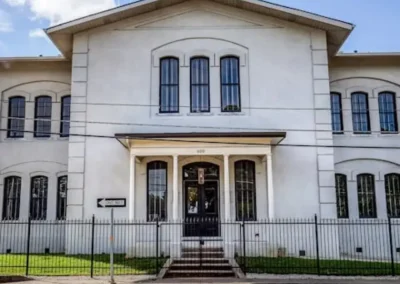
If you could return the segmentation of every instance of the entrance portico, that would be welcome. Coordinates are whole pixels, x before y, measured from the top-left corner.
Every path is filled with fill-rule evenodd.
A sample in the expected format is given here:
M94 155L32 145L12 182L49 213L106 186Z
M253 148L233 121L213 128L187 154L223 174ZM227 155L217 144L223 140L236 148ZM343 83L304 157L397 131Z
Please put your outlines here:
M273 158L272 153L272 146L277 144L286 137L284 133L255 132L257 133L185 133L163 134L116 134L117 139L126 145L130 152L130 179L128 204L129 212L129 218L133 220L138 219L135 207L139 202L143 204L143 200L137 201L138 179L143 177L138 175L137 170L143 161L164 158L170 159L172 172L169 176L172 180L167 187L170 208L169 210L168 221L177 221L196 216L201 218L208 217L221 221L225 220L230 221L238 219L235 213L235 197L234 162L243 159L251 159L256 161L264 167L257 166L257 187L257 191L266 191L265 200L257 200L264 208L267 203L267 212L261 215L265 218L274 218ZM202 171L214 171L214 176L204 176L204 181L199 183L198 169ZM203 233L197 231L193 234L218 234L218 228L214 228L212 233L203 231ZM188 170L196 171L192 178L188 177Z

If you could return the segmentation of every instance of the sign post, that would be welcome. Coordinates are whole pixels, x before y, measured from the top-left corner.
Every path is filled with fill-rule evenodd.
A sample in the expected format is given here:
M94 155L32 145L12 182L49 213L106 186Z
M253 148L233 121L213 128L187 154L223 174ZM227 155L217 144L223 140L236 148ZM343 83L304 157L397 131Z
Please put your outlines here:
M99 198L101 199L97 199L97 207L100 208L119 208L126 207L126 199L124 198Z
M110 231L110 282L111 284L115 284L114 273L114 209L111 209Z

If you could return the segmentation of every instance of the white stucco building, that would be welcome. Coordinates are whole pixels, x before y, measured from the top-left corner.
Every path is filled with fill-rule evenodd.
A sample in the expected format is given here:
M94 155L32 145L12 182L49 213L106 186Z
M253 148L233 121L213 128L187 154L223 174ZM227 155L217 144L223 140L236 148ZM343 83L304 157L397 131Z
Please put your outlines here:
M187 220L191 218L212 218L216 220L241 220L254 221L279 218L346 218L350 219L400 217L400 161L398 124L400 97L400 53L343 54L338 51L355 26L349 23L261 1L244 0L222 1L144 0L46 29L46 33L62 53L62 57L0 58L1 125L0 140L0 211L4 220L28 219L89 219L93 214L100 218L109 218L110 210L98 207L98 199L126 199L126 207L115 208L115 217L149 222ZM224 236L223 229L212 226L206 229L182 230L178 237L205 236Z

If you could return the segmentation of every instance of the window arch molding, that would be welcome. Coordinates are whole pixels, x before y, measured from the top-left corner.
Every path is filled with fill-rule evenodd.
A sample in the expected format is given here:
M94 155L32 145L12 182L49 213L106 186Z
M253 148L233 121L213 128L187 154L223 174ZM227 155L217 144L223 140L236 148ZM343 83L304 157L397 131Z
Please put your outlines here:
M184 65L185 56L184 52L178 50L172 49L161 49L153 51L152 60L153 58L153 67L160 67L160 63L162 58L170 57L174 57L178 59L179 59L179 67L183 67Z
M343 98L351 99L353 93L363 93L367 94L368 99L373 98L372 91L372 90L373 89L362 86L355 86L348 88L342 93L344 96Z
M37 97L43 97L48 96L46 97L51 97L52 101L52 103L57 102L57 93L49 90L37 90L31 93L31 101L35 101Z
M396 99L399 99L400 97L400 87L392 85L383 85L385 86L380 86L375 88L372 90L372 94L374 98L378 98L379 94L384 92L393 93L395 94Z
M220 67L220 63L222 58L226 57L230 57L230 56L239 58L240 67L245 67L247 64L247 49L246 51L234 48L227 48L229 49L224 49L217 52L216 55L216 66Z
M185 59L184 66L188 66L190 67L191 62L193 58L208 58L209 62L209 68L214 67L216 66L215 59L215 54L213 51L206 49L197 49L190 51L185 54Z

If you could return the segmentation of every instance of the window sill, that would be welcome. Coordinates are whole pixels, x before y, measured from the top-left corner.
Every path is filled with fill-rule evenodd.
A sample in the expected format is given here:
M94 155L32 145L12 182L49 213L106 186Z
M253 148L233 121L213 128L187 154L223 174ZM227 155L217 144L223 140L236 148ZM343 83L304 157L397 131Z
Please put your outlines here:
M197 113L187 113L187 116L214 116L214 113L206 112L202 112Z
M398 137L399 135L399 133L397 132L386 132L382 133L380 133L379 132L378 137Z
M174 116L183 116L183 114L179 113L156 113L156 116L164 117L167 116L165 117Z
M245 116L246 114L247 113L239 112L224 112L220 113L217 115L222 116Z

